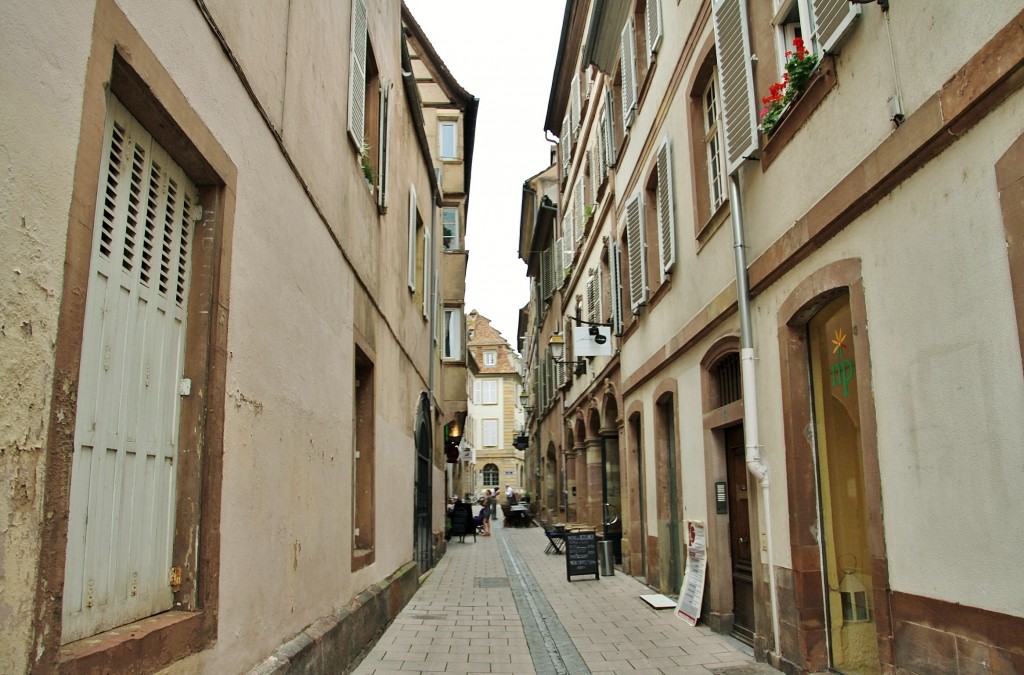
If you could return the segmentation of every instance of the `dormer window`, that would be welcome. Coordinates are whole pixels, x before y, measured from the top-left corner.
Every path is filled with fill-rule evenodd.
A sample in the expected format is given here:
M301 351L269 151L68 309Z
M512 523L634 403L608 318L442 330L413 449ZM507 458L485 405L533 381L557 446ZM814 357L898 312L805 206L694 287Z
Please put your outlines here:
M497 351L485 351L483 354L484 367L491 367L496 366L497 362Z

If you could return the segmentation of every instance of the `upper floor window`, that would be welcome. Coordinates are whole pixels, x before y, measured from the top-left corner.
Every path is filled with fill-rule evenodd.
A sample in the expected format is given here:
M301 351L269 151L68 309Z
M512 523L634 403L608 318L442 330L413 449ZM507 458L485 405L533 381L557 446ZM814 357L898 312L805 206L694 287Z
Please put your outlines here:
M442 214L443 242L443 249L447 251L461 250L459 223L459 215L457 207L442 207Z
M440 158L444 160L451 160L457 158L457 122L453 121L441 121L439 124L439 146Z
M724 164L720 144L720 119L716 73L713 71L704 90L701 103L703 112L703 134L706 164L706 172L710 201L710 212L714 213L725 200L724 183Z
M389 103L391 85L381 79L368 32L366 0L355 0L352 5L350 53L349 98L347 126L350 137L358 149L361 173L375 194L379 210L383 212L387 206L387 174L389 135L388 129Z
M497 419L484 419L482 422L482 436L483 446L488 447L498 447L498 435L499 427Z
M444 332L442 344L442 358L449 359L457 359L461 357L462 353L462 313L461 309L444 309L444 321L443 328Z
M814 55L835 52L860 13L860 6L845 0L774 0L774 17L772 22L775 28L776 46L780 73L786 60L785 53L791 50L795 38L802 38L810 53Z
M482 380L482 386L481 390L482 396L482 405L496 405L498 402L498 381L493 379Z
M492 367L497 365L497 351L484 351L483 356L484 366Z

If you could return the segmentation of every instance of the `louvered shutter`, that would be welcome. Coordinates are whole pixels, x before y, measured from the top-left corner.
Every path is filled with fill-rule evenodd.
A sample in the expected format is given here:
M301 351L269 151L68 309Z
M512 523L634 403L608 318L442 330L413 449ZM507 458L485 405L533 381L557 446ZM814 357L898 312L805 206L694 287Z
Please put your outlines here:
M605 133L606 149L605 148L606 162L608 167L614 167L617 161L616 154L614 127L614 102L611 90L609 87L605 94L605 111L606 115L605 119L606 129Z
M573 137L577 135L580 125L581 97L580 75L578 71L574 76L571 82L570 93L570 130Z
M560 154L563 180L567 179L571 165L571 148L570 125L569 117L567 114L563 121L561 135L559 143L559 150Z
M349 109L348 113L348 132L361 152L364 140L365 96L367 35L367 16L365 0L353 0L352 7L350 49Z
M663 26L661 0L647 0L645 16L646 21L647 51L648 62L653 61L653 55L657 52L661 42L663 34Z
M582 179L577 181L574 188L573 197L574 221L576 228L576 240L581 243L584 238L584 217L585 213L584 194L584 187Z
M622 283L620 251L618 243L614 238L610 243L609 258L611 277L609 281L611 304L611 320L613 333L618 336L622 334L623 328Z
M599 321L597 298L598 291L596 286L597 278L593 270L590 270L586 283L587 313L587 321L594 323Z
M603 109L598 118L597 159L598 157L598 175L594 182L599 186L602 184L607 174L608 169L606 149L607 145L606 135L607 131L606 126L606 113Z
M389 106L391 83L381 85L380 94L379 139L378 137L379 161L377 179L377 201L379 209L382 211L388 207L388 185L387 181L388 173L389 141Z
M431 232L428 227L424 227L423 239L424 243L423 254L423 263L422 267L423 273L422 313L424 318L428 318L429 314L430 294L431 296L430 282L432 275L431 267L432 261L432 241Z
M753 92L753 81L746 6L746 0L717 0L714 5L714 27L720 84L722 116L724 128L725 146L728 173L732 175L737 171L744 158L758 151L757 123Z
M558 250L557 246L559 242L553 241L549 254L549 264L551 268L552 286L552 292L556 290L560 290L562 286L562 278L558 270L562 267L562 257L558 254Z
M416 276L417 220L417 203L415 187L410 185L409 201L408 226L408 286L409 290L415 292L417 280Z
M667 138L657 150L657 209L659 232L662 281L671 271L676 259L675 244L674 200L670 147Z
M624 129L629 129L633 121L635 110L637 91L637 78L635 57L636 51L633 17L631 16L627 19L621 34L621 61L620 65L621 81L621 91Z
M861 6L845 0L815 0L813 7L818 44L823 52L830 53L837 52L842 40L847 36L850 28L861 12Z
M571 235L566 234L563 230L563 235L562 239L563 247L562 253L563 259L563 269L571 272L575 250Z
M544 250L541 255L542 292L542 296L545 300L551 295L553 288L551 257L551 248Z
M551 257L555 266L554 277L554 284L556 288L561 288L564 277L564 272L565 268L563 251L564 249L563 238L559 237L555 242Z
M595 287L596 321L601 322L605 321L604 308L603 283L603 274L601 269L599 266L595 272Z
M176 512L176 476L180 418L179 386L183 369L194 224L202 212L196 189L184 172L114 97L110 98L105 128L84 315L72 454L63 595L62 643L70 642L173 608L173 593L169 582Z
M647 299L646 268L643 215L642 203L639 194L628 201L626 205L626 229L628 253L630 296L631 312L638 314L641 306L645 304Z
M479 380L473 380L473 403L480 406L482 398L482 382Z

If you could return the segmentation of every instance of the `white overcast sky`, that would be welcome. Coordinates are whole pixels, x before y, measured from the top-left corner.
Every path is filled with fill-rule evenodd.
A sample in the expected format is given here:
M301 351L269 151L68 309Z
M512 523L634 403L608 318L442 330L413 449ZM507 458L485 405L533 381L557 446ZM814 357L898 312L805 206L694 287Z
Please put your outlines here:
M406 0L407 6L456 80L470 93L480 99L466 235L469 258L466 293L466 312L475 309L489 319L515 349L519 309L529 300L528 285L524 264L518 258L519 221L523 181L548 166L550 147L543 128L565 3L555 0Z

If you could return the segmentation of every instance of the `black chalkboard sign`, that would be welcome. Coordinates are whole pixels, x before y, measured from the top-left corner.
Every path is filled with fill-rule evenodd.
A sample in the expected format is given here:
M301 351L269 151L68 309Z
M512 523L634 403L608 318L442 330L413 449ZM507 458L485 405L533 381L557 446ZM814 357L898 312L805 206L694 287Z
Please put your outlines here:
M594 574L596 579L600 579L598 568L597 542L596 533L592 531L568 532L564 535L567 580L571 583L573 575L585 575Z
M456 537L460 537L460 541L464 541L465 535L472 535L475 542L476 529L473 519L471 506L469 504L460 502L455 505L450 516L451 520L451 536Z

